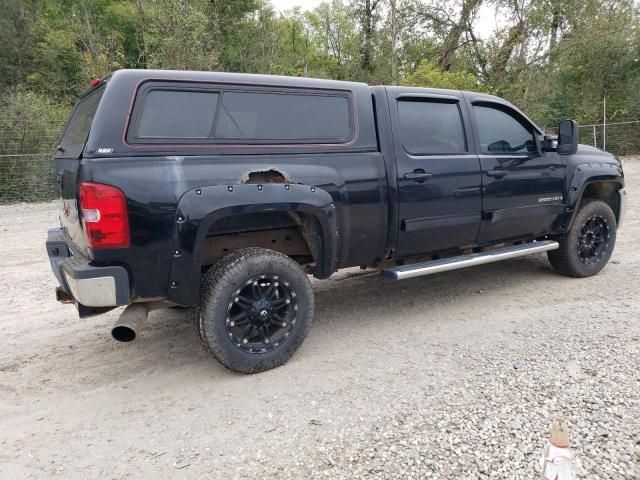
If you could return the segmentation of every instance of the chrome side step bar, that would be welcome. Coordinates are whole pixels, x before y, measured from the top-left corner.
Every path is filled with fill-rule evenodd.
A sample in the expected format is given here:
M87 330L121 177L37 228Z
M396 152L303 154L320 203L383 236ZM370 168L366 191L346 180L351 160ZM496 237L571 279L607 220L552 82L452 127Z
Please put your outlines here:
M453 270L474 266L512 259L532 254L558 249L560 244L551 240L544 240L501 248L490 251L472 254L405 265L389 268L382 271L383 277L390 280L401 280Z

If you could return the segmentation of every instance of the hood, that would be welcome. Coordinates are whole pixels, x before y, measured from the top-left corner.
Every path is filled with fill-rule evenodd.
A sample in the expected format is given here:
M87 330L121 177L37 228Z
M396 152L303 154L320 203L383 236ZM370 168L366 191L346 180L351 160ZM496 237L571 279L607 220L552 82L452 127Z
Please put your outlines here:
M601 161L616 162L617 164L618 160L617 157L611 153L605 151L593 146L584 144L578 144L577 155L582 155L592 157L596 157L597 160Z

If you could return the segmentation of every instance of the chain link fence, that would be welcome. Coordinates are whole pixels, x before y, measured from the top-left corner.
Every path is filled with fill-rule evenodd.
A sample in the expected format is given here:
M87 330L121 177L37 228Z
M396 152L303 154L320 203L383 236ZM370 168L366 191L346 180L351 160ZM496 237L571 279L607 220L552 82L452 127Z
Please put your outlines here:
M49 201L57 197L56 173L51 155L63 127L63 123L50 122L45 125L19 124L7 126L0 119L0 126L5 125L0 131L0 204L20 202ZM580 142L606 150L618 155L632 155L640 152L640 120L631 120L626 122L596 123L579 126ZM548 134L556 134L554 126L545 129Z
M21 124L13 123L0 118L0 204L20 202L46 201L56 198L57 194L56 173L51 157L51 153L57 141L63 127L62 123L47 122L43 126L41 118L37 127L31 123Z
M580 143L588 144L601 149L606 150L617 155L630 155L640 153L640 120L632 121L594 124L590 125L579 125L579 135Z
M637 108L632 108L631 102L623 101L614 102L603 99L600 103L593 105L593 111L586 117L589 121L579 121L579 142L607 151L619 156L626 155L632 155L640 153L640 120L637 115ZM561 120L571 118L571 115L563 114L547 103L530 103L521 109L550 135L557 135L557 128Z
M47 201L56 198L56 175L50 154L26 154L0 155L0 204L20 202Z

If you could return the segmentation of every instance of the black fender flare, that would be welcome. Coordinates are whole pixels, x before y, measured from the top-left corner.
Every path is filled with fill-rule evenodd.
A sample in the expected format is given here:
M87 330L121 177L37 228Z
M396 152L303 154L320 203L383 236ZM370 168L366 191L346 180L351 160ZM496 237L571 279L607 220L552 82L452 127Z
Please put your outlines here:
M235 185L208 186L187 191L180 199L175 217L175 226L173 230L173 251L171 257L170 281L167 298L180 305L191 306L198 302L203 250L207 233L212 225L220 219L234 215L267 212L295 212L312 216L318 223L320 245L314 275L319 278L327 278L338 269L338 244L337 237L339 233L336 209L333 199L329 193L317 187L298 184L243 184Z
M617 184L619 189L624 187L624 175L620 163L582 163L577 165L572 174L566 198L566 208L564 213L559 220L560 230L565 231L570 229L581 202L585 191L589 185L598 182L611 182Z

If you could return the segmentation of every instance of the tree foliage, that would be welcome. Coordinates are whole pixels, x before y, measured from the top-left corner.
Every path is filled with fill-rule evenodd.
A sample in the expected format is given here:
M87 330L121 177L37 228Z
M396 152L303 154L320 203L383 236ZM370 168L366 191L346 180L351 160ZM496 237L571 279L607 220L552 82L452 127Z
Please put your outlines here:
M54 118L85 90L91 78L101 78L118 68L157 68L232 71L318 77L363 81L373 84L399 84L487 91L507 97L545 125L570 116L584 122L602 119L602 98L609 98L612 118L640 117L640 48L639 7L629 0L327 0L309 12L298 9L280 13L266 0L0 0L0 106L23 102L26 94L44 101L44 116ZM481 22L488 14L500 19L496 31L488 31ZM5 117L15 111L4 107Z
M409 74L403 79L402 84L408 86L438 88L442 88L458 90L469 90L474 91L480 88L478 81L474 75L465 71L447 71L440 68L434 63L423 59L413 73Z

